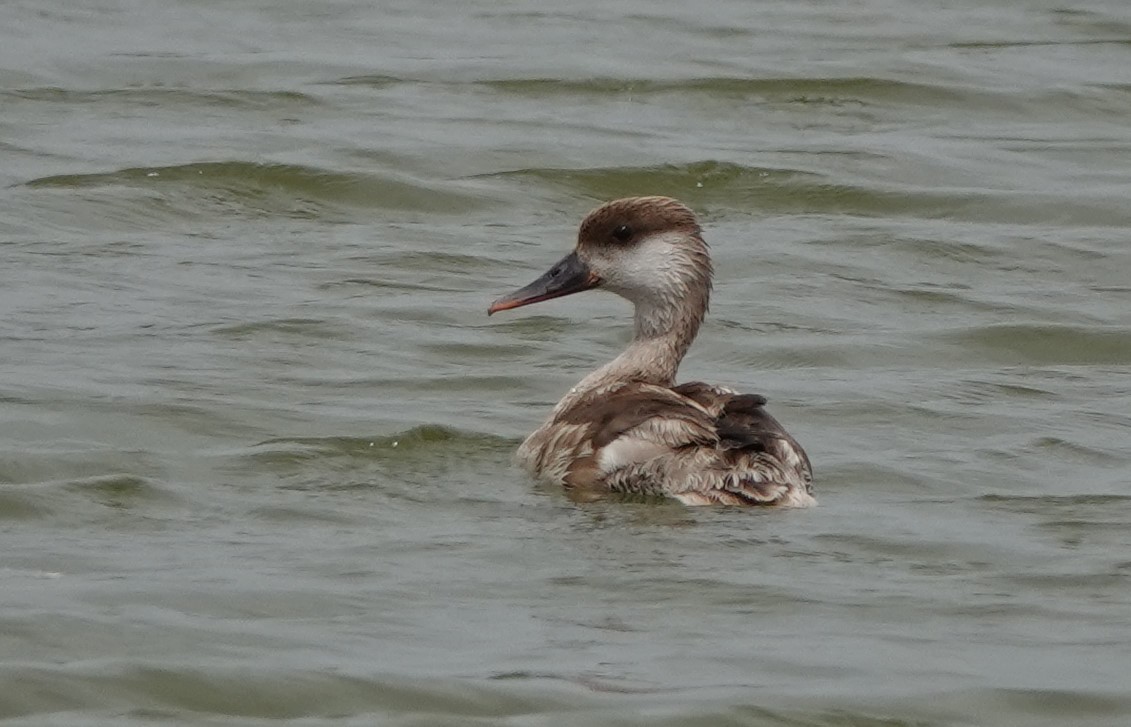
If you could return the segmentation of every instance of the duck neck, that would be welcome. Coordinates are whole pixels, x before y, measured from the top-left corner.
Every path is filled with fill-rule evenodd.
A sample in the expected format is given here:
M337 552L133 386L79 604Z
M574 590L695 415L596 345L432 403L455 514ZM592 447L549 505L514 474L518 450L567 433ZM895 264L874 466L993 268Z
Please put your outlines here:
M680 363L696 336L707 311L709 299L709 285L680 290L678 295L657 295L653 299L637 300L634 319L635 337L620 355L584 378L571 392L567 399L579 399L592 390L620 382L639 382L667 386L673 386Z

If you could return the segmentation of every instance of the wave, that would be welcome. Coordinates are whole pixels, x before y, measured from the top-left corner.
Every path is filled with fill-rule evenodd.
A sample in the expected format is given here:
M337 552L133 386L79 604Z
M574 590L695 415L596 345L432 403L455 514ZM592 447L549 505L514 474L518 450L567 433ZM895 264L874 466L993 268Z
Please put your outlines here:
M1036 225L1077 223L1098 227L1131 225L1131 215L1113 214L1112 207L1099 201L1073 201L1062 194L1053 196L1042 192L1020 193L1012 190L954 187L941 189L937 186L922 187L878 181L834 179L826 173L800 168L751 166L706 159L692 163L629 167L549 168L520 168L478 176L555 187L598 202L632 193L672 195L714 216L731 209L747 217L752 213L775 214L829 214L888 219L901 217Z
M0 698L0 718L14 719L68 712L127 725L174 721L243 720L328 724L350 719L396 725L537 724L605 724L665 726L704 724L732 727L743 725L829 727L848 724L892 727L929 726L967 722L970 714L994 715L1012 722L1049 724L1050 715L1072 722L1119 719L1131 713L1131 701L1126 694L1099 689L987 687L945 691L923 688L905 694L863 693L792 697L767 693L757 685L738 683L707 688L662 688L652 684L640 686L598 676L509 672L488 679L365 673L329 665L304 669L203 667L175 663L102 660L63 666L13 665L0 670L5 697Z
M355 466L349 462L405 464L427 462L456 462L488 454L493 460L497 454L509 451L516 444L516 440L490 434L468 432L440 425L419 425L398 433L372 437L347 436L275 438L263 441L247 449L241 456L258 466L285 470L304 466L311 463L335 463Z
M435 214L460 214L479 208L483 203L479 194L453 189L442 189L436 184L369 173L337 171L302 165L231 160L150 167L131 167L100 173L51 175L27 181L24 186L35 189L81 189L115 187L185 195L215 201L217 195L226 203L264 214L306 217L328 212L342 206L404 211L425 211Z
M160 509L183 502L173 488L157 480L128 473L114 473L85 477L5 484L0 493L0 520L28 520L50 518L80 518L87 520L98 516L90 512L89 506L100 506L110 512L135 512L152 507Z
M241 109L283 110L317 106L322 103L315 97L305 93L285 90L219 89L156 88L73 89L50 86L0 90L0 98L63 104L91 104L106 103L116 108L126 105L135 105L149 107L159 104L164 107L183 105L195 109L205 106Z
M639 96L677 94L706 94L713 97L738 95L780 98L812 103L823 102L836 103L852 98L882 100L911 100L925 105L948 104L969 98L971 92L957 87L874 77L742 77L719 76L677 79L611 78L569 79L547 78L507 79L480 81L476 84L511 94L543 96L572 95L603 96Z
M980 354L987 359L1015 365L1131 365L1131 330L1122 327L1039 324L1038 323L985 325L937 333L936 338L945 343L961 346L964 350Z

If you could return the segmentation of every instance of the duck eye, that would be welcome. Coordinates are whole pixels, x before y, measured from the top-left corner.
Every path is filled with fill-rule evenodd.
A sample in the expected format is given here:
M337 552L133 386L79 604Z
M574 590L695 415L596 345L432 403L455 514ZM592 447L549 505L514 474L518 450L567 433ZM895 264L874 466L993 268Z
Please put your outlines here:
M613 230L612 235L615 239L621 242L627 242L632 236L632 229L627 225L621 225Z

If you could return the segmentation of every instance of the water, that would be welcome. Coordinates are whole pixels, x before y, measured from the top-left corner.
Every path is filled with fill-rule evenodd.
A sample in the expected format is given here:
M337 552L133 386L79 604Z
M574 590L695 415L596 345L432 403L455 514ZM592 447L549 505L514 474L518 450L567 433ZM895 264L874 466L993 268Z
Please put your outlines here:
M1131 13L1123 2L789 2L500 4L496 3L7 2L0 10L0 713L10 724L1017 725L1123 725L1131 721L1131 384ZM608 197L657 193L678 196L702 213L719 272L711 316L682 374L761 393L813 457L820 508L801 512L757 512L620 501L577 503L511 469L512 450L565 390L627 341L627 305L596 293L486 319L487 302L537 275L569 248L581 215Z

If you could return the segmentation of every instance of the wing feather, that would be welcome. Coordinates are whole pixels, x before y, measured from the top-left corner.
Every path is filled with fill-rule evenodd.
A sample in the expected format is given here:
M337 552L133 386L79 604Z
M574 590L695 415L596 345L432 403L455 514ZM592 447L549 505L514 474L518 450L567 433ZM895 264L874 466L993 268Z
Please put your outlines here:
M773 505L805 506L815 502L811 494L811 467L803 449L764 408L767 399L695 381L672 388L635 382L592 393L547 423L547 441L555 439L558 447L543 446L537 469L571 487L609 489L620 492L669 496L688 504Z

